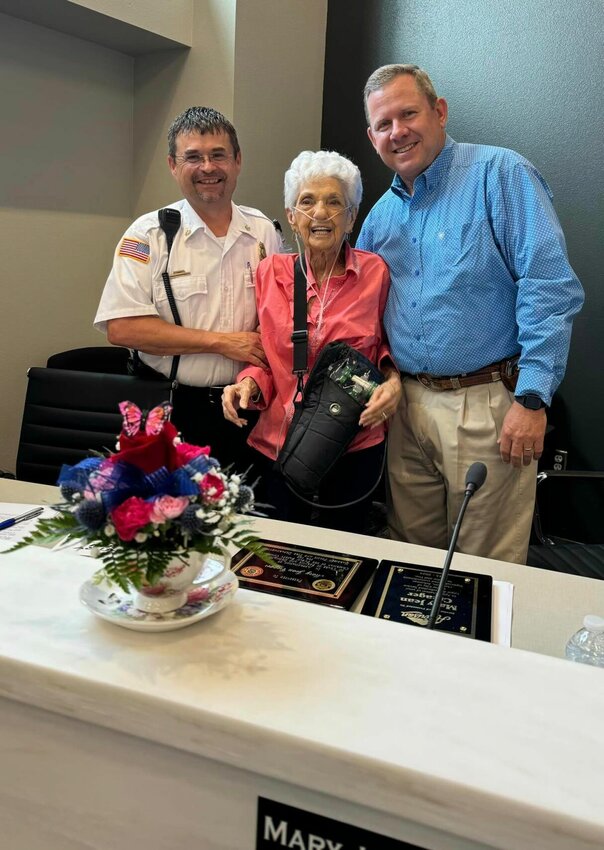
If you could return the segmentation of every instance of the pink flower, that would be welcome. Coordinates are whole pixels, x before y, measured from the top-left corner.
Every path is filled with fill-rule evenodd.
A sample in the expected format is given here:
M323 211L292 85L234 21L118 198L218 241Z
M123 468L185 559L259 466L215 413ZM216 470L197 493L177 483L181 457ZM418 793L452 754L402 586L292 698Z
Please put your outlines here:
M137 533L145 526L149 523L152 506L144 500L138 497L130 497L111 512L110 516L120 539L124 541L132 541Z
M189 504L189 500L186 496L176 497L165 495L158 498L152 502L150 516L151 521L157 523L161 523L167 520L180 516L184 510Z
M164 577L169 578L173 578L181 575L187 566L188 565L184 563L180 563L180 564L169 566L165 569L164 573Z
M205 587L196 587L189 591L187 597L187 603L194 603L206 601L210 598L210 592L209 588Z
M210 452L210 446L201 447L182 442L176 446L176 451L177 461L179 466L185 465L195 458L203 454L204 455L209 456Z
M211 472L205 474L200 482L199 486L205 501L212 502L216 502L221 499L225 491L225 485L221 477Z

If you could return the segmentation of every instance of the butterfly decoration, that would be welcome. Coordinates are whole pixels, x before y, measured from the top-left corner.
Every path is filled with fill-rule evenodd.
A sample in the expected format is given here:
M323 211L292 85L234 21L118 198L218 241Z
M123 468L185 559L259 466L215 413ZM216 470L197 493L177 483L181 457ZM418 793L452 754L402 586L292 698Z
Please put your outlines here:
M172 409L172 405L168 402L164 402L148 411L142 411L137 405L130 401L124 401L119 403L119 408L123 418L123 431L128 437L132 437L144 430L148 436L157 436L162 430L165 423L169 420Z

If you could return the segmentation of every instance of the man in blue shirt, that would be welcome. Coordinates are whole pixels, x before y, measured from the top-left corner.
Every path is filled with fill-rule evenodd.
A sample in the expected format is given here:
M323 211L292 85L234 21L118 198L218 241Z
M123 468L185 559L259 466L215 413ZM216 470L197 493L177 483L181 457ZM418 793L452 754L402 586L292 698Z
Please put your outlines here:
M428 74L413 65L387 65L372 73L364 90L369 139L384 163L396 173L390 188L375 205L364 222L356 247L380 253L390 267L392 283L384 319L394 359L403 376L403 397L390 425L388 457L389 481L389 525L392 536L415 543L446 548L462 501L467 467L478 459L488 466L487 482L475 497L459 536L459 551L521 563L525 562L532 518L538 457L542 456L547 407L565 371L573 318L583 303L583 290L568 261L563 234L551 202L551 190L532 164L515 152L495 147L455 143L446 133L447 102L436 95Z

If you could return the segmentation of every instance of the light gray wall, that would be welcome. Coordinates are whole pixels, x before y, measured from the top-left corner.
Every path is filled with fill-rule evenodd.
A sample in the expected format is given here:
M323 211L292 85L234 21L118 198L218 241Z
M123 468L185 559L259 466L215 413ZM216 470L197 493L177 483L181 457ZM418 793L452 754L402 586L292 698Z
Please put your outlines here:
M127 54L133 55L191 45L191 25L194 0L170 0L169 7L164 0L71 0L0 0L0 12L73 36L78 37Z
M192 51L166 51L138 57L135 66L135 133L134 196L136 213L142 213L174 198L176 189L166 166L166 133L171 119L189 105L210 105L220 110L234 122L241 143L243 164L235 199L238 203L260 208L270 217L283 220L283 175L292 158L303 149L320 147L323 75L327 10L327 0L195 0Z
M224 112L236 124L244 150L244 165L236 200L282 218L282 180L285 167L302 147L319 148L327 0L175 0L174 4L151 0L27 0L0 0L0 107L3 120L0 148L0 241L3 261L0 379L0 469L14 470L28 366L43 365L52 352L105 342L90 326L119 236L136 215L167 204L179 196L166 164L166 131L173 117L191 104L210 105Z
M568 450L571 467L604 469L604 443L600 437L604 421L604 398L601 368L604 361L604 263L602 235L604 231L602 138L604 106L604 4L599 0L441 0L436 4L418 0L366 0L362 3L329 0L322 143L350 155L360 166L365 182L365 200L359 216L359 225L373 202L383 193L392 179L367 140L361 93L368 75L379 65L394 62L414 62L429 71L438 92L449 102L449 133L458 141L494 144L518 150L537 166L554 191L554 203L565 232L571 261L585 288L588 302L575 324L567 376L561 387L556 437Z
M136 154L133 165L134 183L133 200L134 212L138 215L166 204L178 198L178 189L169 172L167 165L167 131L172 119L190 105L212 106L232 119L235 58L235 26L237 10L237 0L194 0L192 37L194 46L190 51L175 50L151 53L137 58L135 68L134 112L135 122L134 150Z
M0 198L3 206L60 212L95 212L103 215L128 214L132 190L131 172L133 60L119 53L2 14L0 28L3 93L3 130L0 136L0 152L7 158L0 170ZM107 181L108 173L116 179Z
M47 357L55 351L103 342L90 325L117 238L130 219L132 135L133 60L125 55L15 18L0 14L0 63L2 126L0 137L0 239L2 258L0 392L4 401L0 408L0 468L13 470L28 366L45 365Z
M320 143L327 7L327 0L288 0L240 0L238 7L235 48L237 57L234 86L234 116L244 156L244 165L238 185L237 199L242 203L261 208L270 218L279 218L285 235L287 230L283 202L283 176L293 158L302 150L320 148Z
M192 45L193 0L169 0L168 9L166 7L166 0L101 0L68 0L73 4L99 13L110 19L126 22L147 32L151 32L180 43L188 45Z

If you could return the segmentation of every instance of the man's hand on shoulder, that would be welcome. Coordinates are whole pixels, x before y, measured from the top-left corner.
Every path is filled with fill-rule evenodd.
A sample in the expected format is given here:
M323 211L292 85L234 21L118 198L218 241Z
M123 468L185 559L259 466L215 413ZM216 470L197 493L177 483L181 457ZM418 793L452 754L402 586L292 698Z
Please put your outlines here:
M515 468L524 465L529 465L533 460L537 460L542 456L544 438L547 421L545 409L533 410L527 409L518 403L514 401L504 420L499 443L502 460L506 463L511 463Z

